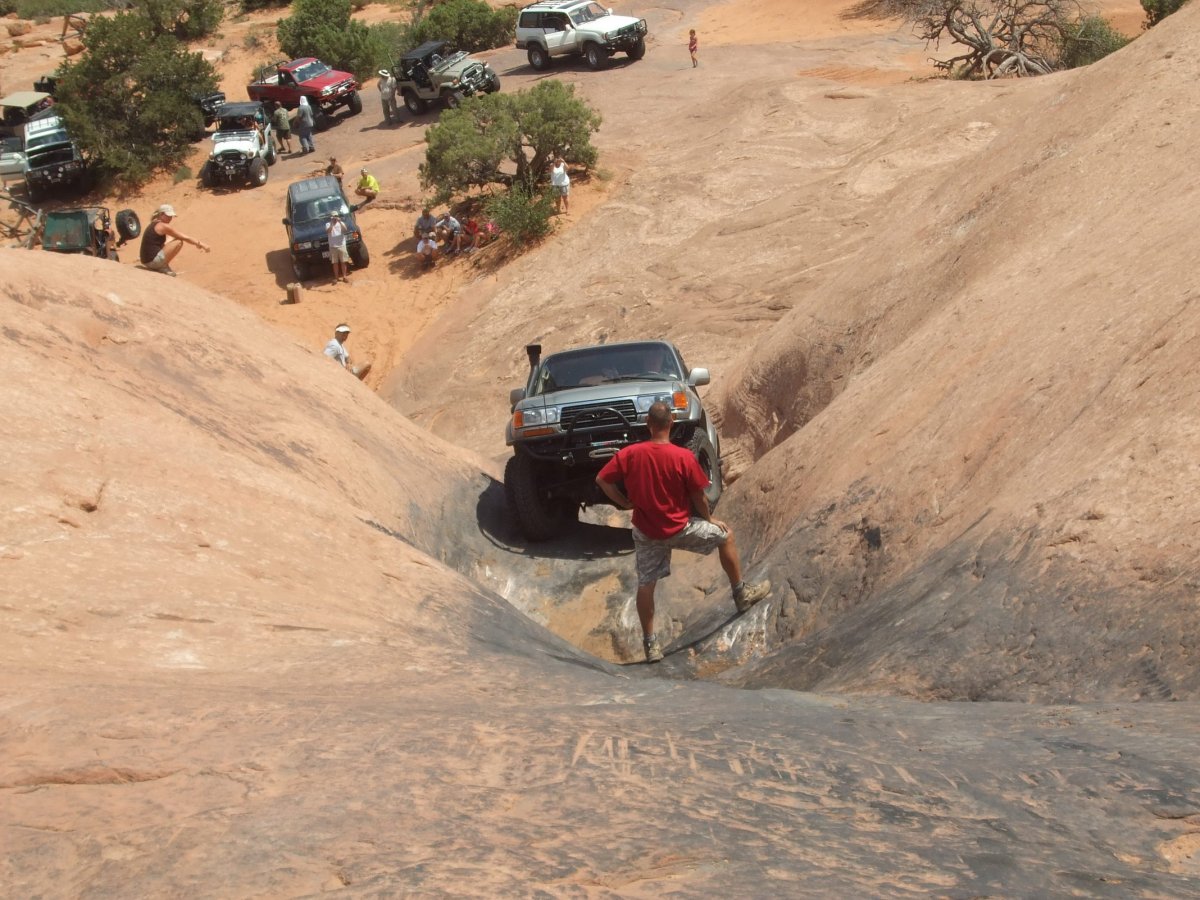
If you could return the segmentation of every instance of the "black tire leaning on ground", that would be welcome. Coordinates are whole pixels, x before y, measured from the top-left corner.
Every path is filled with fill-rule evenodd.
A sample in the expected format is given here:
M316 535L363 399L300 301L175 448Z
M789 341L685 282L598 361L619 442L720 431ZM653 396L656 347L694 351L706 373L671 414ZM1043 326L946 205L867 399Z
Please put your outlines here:
M370 261L369 252L365 242L360 241L349 246L348 250L353 266L357 269L364 269L368 267Z
M645 55L646 51L646 47L644 39L639 39L637 43L627 51L628 58L632 60L641 60Z
M529 47L527 53L527 58L529 63L532 68L538 71L543 71L549 68L551 60L547 50L540 45L534 44Z
M333 123L332 117L321 108L317 107L313 109L314 124L313 128L315 132L322 132L329 129Z
M562 533L564 526L577 516L577 506L566 501L558 501L542 496L537 483L537 461L522 453L515 453L506 464L504 479L506 498L510 514L526 538L532 542L544 541Z
M270 145L267 149L267 155L265 159L268 166L272 166L276 163L278 158L276 149L274 145Z
M135 211L131 209L122 209L117 212L115 218L115 224L118 236L126 241L136 239L141 233L141 227L140 220Z
M356 115L361 113L363 107L361 97L359 93L355 92L348 98L347 106L351 115Z
M688 443L687 448L696 456L697 460L705 474L710 479L710 486L704 491L709 504L710 510L715 508L721 496L723 489L720 461L703 425L698 425Z

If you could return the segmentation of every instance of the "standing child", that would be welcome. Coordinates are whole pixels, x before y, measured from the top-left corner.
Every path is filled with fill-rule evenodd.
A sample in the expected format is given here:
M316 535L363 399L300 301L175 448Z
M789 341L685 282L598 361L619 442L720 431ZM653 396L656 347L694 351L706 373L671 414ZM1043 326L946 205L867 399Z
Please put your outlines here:
M693 67L694 68L698 66L697 52L698 50L698 40L696 35L696 31L693 28L689 33L689 41L688 48Z

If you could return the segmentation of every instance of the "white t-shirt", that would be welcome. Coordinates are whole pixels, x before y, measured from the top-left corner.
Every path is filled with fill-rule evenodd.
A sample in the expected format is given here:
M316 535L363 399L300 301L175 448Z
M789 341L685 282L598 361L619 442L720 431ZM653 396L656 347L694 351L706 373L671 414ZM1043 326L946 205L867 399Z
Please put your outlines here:
M565 163L563 166L553 166L551 172L551 185L557 187L564 187L568 186L570 182Z
M343 343L334 338L329 341L324 350L324 354L332 358L340 363L344 367L348 366L349 355Z
M417 246L417 251L419 254L423 254L427 252L431 252L436 250L438 246L436 240L426 238L420 241Z
M329 248L333 249L345 247L346 243L347 227L339 220L326 227L329 239Z

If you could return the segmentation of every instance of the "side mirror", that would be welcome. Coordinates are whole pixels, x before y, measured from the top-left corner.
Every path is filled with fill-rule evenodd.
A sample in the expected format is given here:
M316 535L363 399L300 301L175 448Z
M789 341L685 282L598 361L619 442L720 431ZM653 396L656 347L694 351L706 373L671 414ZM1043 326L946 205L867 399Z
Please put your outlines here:
M694 386L701 386L710 384L710 374L707 368L698 368L693 368L689 371L688 380L689 385Z
M282 220L282 224L286 226L290 226L292 221L288 218L283 218Z
M510 401L510 407L514 408L519 402L525 398L527 392L522 388L518 388L510 391L509 397Z

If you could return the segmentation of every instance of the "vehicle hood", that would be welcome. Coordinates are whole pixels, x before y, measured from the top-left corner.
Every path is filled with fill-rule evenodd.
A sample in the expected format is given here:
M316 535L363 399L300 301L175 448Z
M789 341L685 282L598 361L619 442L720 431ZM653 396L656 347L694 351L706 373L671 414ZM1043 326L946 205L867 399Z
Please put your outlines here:
M326 241L325 219L298 223L294 222L291 227L292 241L296 243L310 241ZM348 226L350 233L359 231L357 224L352 215L344 215L342 219L343 223Z
M301 83L300 87L306 90L323 90L324 88L340 84L346 81L355 81L353 74L336 70L332 70L322 75L313 78Z
M259 148L259 143L256 133L251 131L216 132L212 137L213 147L212 151L213 155L232 150L256 154Z
M487 65L482 61L467 56L459 60L452 61L444 64L436 68L436 73L442 76L457 76L461 77L467 71L476 67L486 69Z
M579 30L598 32L614 32L627 27L636 24L641 20L635 17L614 14L606 16L578 26Z

